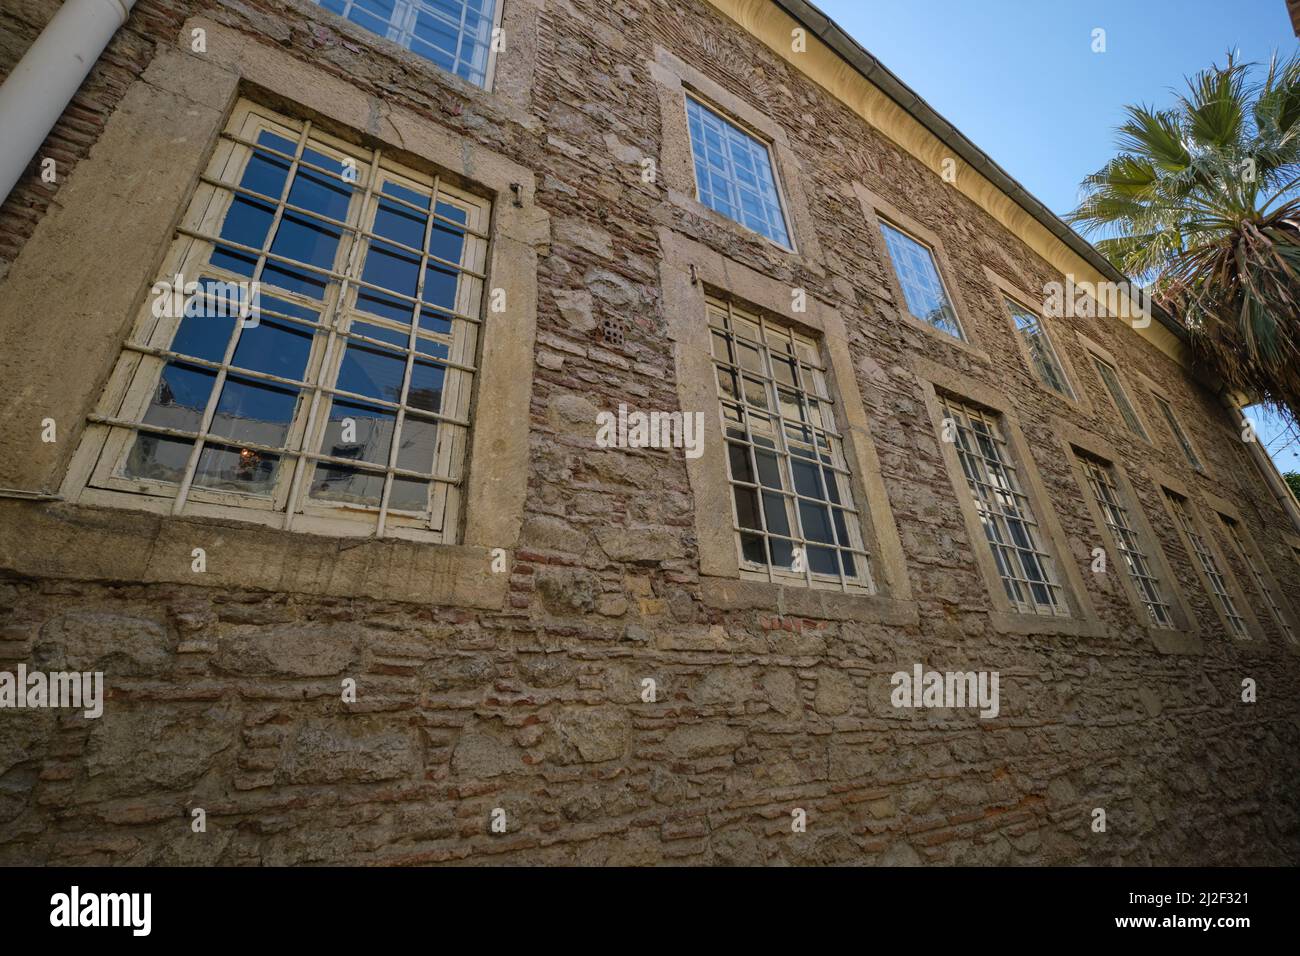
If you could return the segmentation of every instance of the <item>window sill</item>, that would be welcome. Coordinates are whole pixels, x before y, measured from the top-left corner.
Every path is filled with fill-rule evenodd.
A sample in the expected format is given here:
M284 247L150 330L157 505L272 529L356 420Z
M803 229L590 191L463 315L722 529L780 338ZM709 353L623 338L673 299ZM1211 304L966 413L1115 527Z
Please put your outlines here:
M395 61L404 69L423 79L431 80L446 91L463 97L489 110L500 111L504 109L515 111L526 104L517 103L503 79L500 60L486 78L483 87L440 66L433 61L318 4L312 0L287 0L298 14L336 33L351 47L358 46ZM522 125L530 125L526 116L520 113L511 118ZM498 22L497 27L505 28L504 22Z
M669 188L668 193L669 201L677 207L725 230L737 238L750 243L757 243L766 251L808 268L818 274L822 274L823 270L794 248L784 246L766 236L715 210L693 197ZM692 236L697 242L699 237Z
M1101 622L1070 617L1050 617L1043 615L1036 615L994 611L989 614L990 621L994 629L1000 633L1007 634L1036 635L1057 635L1079 637L1097 637L1106 636L1107 630Z
M1268 638L1253 635L1249 638L1242 638L1238 637L1227 639L1227 643L1243 656L1253 658L1273 658L1278 652L1279 642ZM1292 645L1293 652L1296 649Z
M80 505L0 500L0 569L24 576L148 583L164 583L470 607L498 611L505 603L509 573L491 573L491 551L476 547L420 544L400 539L342 538L279 530L227 520L164 515ZM205 550L205 572L192 571L194 548Z
M935 339L966 353L972 357L986 364L991 364L991 359L986 352L966 339L961 339L929 323L918 319L906 312L896 312L898 317L903 325L925 333Z
M1155 627L1148 625L1145 629L1156 648L1161 654L1176 655L1201 655L1205 653L1204 643L1198 634L1189 631Z
M895 600L879 594L854 594L767 582L738 580L705 576L701 580L701 598L708 607L723 611L757 610L775 611L780 614L814 619L888 624L901 626L919 623L916 602Z
M1092 412L1090 408L1079 396L1072 398L1063 394L1045 383L1042 379L1031 367L1027 374L1038 394L1048 397L1074 414L1086 417Z

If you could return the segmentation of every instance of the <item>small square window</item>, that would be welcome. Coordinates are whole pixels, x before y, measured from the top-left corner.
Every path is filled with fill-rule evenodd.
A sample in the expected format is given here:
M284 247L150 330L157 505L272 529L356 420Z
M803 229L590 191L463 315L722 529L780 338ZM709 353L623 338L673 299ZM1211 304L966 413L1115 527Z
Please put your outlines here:
M1077 397L1066 375L1058 354L1039 316L1008 297L1005 302L1012 316L1018 334L1025 345L1036 373L1044 384L1057 393L1073 401Z
M881 227L893 266L904 295L908 312L916 320L930 325L960 340L965 338L938 269L932 249L888 222L881 221Z
M391 40L478 86L487 86L492 50L492 33L501 0L314 0L321 6L372 32Z
M1175 415L1169 402L1159 395L1152 395L1155 401L1187 460L1195 471L1205 471L1202 464Z
M1099 375L1121 416L1130 430L1145 441L1150 441L1147 433L1121 384L1117 371L1111 364L1094 354L1092 358Z
M699 202L786 248L792 248L776 182L771 153L768 146L688 95L686 105Z

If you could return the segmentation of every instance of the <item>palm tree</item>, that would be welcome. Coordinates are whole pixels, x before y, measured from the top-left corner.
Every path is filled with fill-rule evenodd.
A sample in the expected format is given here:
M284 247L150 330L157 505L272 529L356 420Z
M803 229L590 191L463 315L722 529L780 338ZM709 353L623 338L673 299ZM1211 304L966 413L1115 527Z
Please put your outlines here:
M1284 473L1283 477L1292 494L1300 501L1300 473L1293 471Z
M1191 77L1172 109L1126 106L1128 119L1117 130L1120 153L1083 182L1081 204L1066 218L1089 234L1101 234L1096 247L1124 272L1151 287L1156 299L1187 326L1196 360L1228 386L1296 417L1300 409L1300 140L1300 54L1282 64L1274 57L1261 81L1230 53L1224 67L1214 66Z

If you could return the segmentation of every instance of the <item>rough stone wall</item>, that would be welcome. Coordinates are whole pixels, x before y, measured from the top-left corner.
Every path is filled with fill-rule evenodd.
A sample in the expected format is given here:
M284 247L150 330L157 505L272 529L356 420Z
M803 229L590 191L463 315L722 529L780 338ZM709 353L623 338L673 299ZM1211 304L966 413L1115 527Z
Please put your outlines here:
M1075 341L1058 335L1098 413L1090 425L1115 445L1205 634L1204 656L1157 655L1113 576L1084 575L1106 636L1006 635L989 626L989 598L928 418L908 358L919 353L1009 395L1080 565L1100 541L1052 429L1049 407L981 275L985 263L1033 290L1058 276L987 214L703 2L547 0L540 20L531 124L486 115L450 88L402 71L382 47L359 46L318 17L262 0L142 0L52 136L47 152L75 167L125 88L195 12L240 29L486 144L538 172L537 202L552 215L552 244L541 266L527 517L501 612L119 580L67 581L13 568L0 579L0 668L105 670L111 694L99 721L52 711L0 711L0 863L917 863L1296 863L1300 858L1295 782L1300 740L1296 661L1272 626L1262 649L1230 645L1143 468L1149 461L1238 504L1291 601L1300 603L1300 570L1278 532L1286 523L1213 396L1121 323L1064 319L1164 387L1220 481L1192 477L1168 440L1153 449L1127 437ZM824 299L849 320L852 353L920 616L914 627L792 618L773 608L722 613L701 601L690 488L681 454L595 448L595 412L618 407L677 408L674 369L658 292L659 226L669 225L749 266ZM639 156L658 154L660 112L647 65L659 43L782 124L798 157L825 261L796 270L767 246L692 215L640 181ZM863 233L854 179L941 235L989 364L898 322L884 263ZM918 662L940 670L999 670L1002 715L988 722L969 711L897 711L889 705L889 674ZM28 179L0 210L0 270L14 258L57 192ZM11 67L56 4L0 0L0 70ZM1240 680L1259 680L1259 703L1239 703ZM359 703L340 702L340 680L356 678ZM205 808L209 832L191 833L189 810ZM1107 809L1107 833L1090 831L1092 808ZM807 810L807 833L791 832L791 809ZM641 702L643 678L658 682L657 703ZM506 810L507 833L489 831L493 809Z

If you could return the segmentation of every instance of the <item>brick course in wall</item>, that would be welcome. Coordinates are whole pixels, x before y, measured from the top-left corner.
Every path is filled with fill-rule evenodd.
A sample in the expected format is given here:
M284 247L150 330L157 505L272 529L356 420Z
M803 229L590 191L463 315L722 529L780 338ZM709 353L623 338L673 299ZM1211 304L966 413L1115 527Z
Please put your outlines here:
M983 209L703 0L540 1L527 106L500 106L303 2L140 0L43 148L72 179L127 90L198 15L499 153L536 173L534 202L550 216L550 241L539 245L536 363L529 409L529 467L523 526L502 605L492 610L248 586L201 586L59 570L83 536L124 515L64 502L4 502L0 522L37 513L64 532L0 551L0 668L104 670L110 696L98 721L54 710L0 711L0 863L1066 864L1299 863L1300 660L1270 619L1245 567L1228 560L1265 630L1250 646L1227 638L1147 469L1235 504L1289 603L1300 607L1300 565L1283 533L1291 529L1216 395L1118 320L1060 319L1052 328L1092 411L1051 398L1025 364L986 266L1027 291L1061 277ZM707 599L701 578L692 489L681 452L597 448L597 411L680 407L659 273L661 228L673 229L738 263L815 297L840 313L918 615L915 625L814 617L776 605L725 610ZM918 355L999 393L1015 410L1043 483L1104 634L1007 633L992 626L988 591L912 364ZM672 201L662 185L642 182L640 158L661 155L660 90L650 71L661 47L782 128L796 161L821 257L795 256ZM1201 628L1203 654L1159 654L1116 578L1087 570L1101 538L1071 473L1057 420L1099 434L1113 447ZM887 262L869 236L855 183L939 235L980 355L901 322ZM899 711L890 705L890 674L919 662L936 670L998 670L1001 714L988 721L967 710ZM0 209L0 283L62 191L40 183L36 165ZM1116 355L1153 443L1125 432L1075 332ZM7 73L58 6L40 0L0 0L0 72ZM1140 370L1166 393L1208 467L1194 476L1132 373ZM159 251L118 248L105 255L157 260ZM8 339L32 318L0 314ZM190 832L191 808L205 808L207 833ZM1258 703L1240 702L1242 679L1258 682ZM357 703L339 699L343 679L357 681ZM792 809L807 811L807 832L791 832ZM1107 832L1091 831L1095 807L1107 810ZM489 829L495 808L505 810L506 833ZM655 702L641 699L644 679L657 682ZM13 383L0 384L0 404L17 398Z

